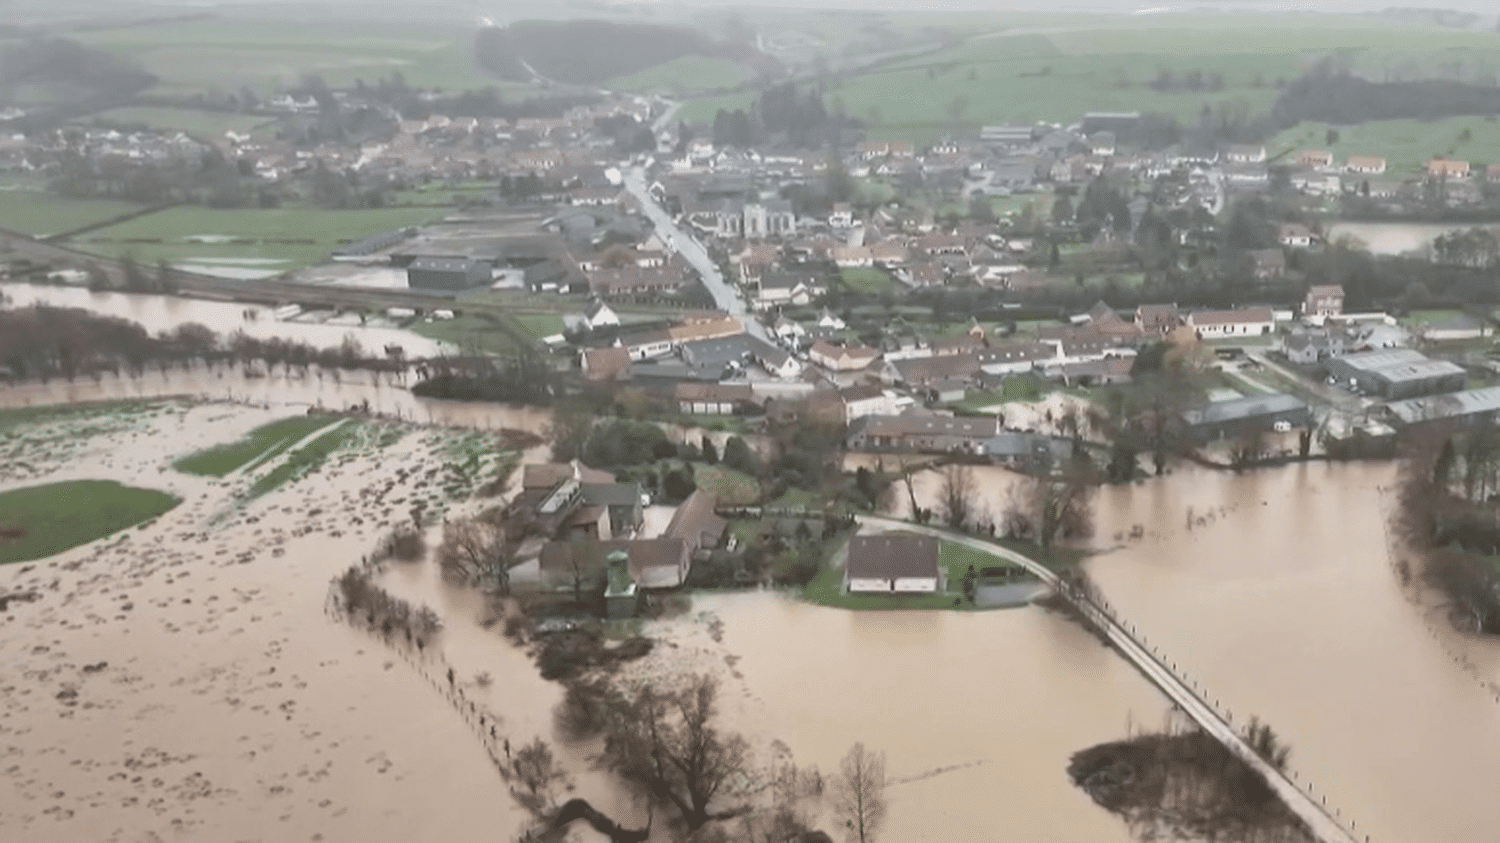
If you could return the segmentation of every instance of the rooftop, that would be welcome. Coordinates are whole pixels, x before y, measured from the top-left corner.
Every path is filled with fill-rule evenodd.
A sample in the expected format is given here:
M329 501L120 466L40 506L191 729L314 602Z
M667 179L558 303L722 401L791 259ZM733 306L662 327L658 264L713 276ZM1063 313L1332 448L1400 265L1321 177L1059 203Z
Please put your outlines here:
M1392 402L1386 405L1387 410L1403 423L1409 424L1452 417L1496 412L1500 412L1500 387L1486 387L1439 395Z
M1286 393L1255 395L1232 400L1212 403L1200 408L1183 412L1183 419L1190 425L1216 424L1242 419L1306 410L1307 406L1301 399Z
M845 573L852 579L938 578L938 539L927 536L881 534L868 536L856 536L850 539Z

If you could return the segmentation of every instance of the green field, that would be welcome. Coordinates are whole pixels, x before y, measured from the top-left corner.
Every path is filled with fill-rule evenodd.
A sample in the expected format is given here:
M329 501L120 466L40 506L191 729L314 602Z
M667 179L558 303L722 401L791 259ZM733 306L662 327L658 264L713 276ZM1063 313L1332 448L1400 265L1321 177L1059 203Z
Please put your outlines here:
M223 477L251 463L262 464L333 421L333 417L317 415L309 416L304 415L284 419L256 428L238 441L209 448L184 457L174 462L173 467L180 472L205 476Z
M563 334L565 327L563 317L554 313L519 313L511 315L512 321L525 333L537 341L541 341L549 337Z
M0 190L0 228L35 236L61 234L140 210L144 207L130 202L107 200L71 199L35 190L6 190Z
M265 116L159 107L122 107L98 113L86 118L84 122L96 122L131 126L140 124L158 129L181 131L194 136L206 139L219 138L231 131L244 135L274 122L274 118Z
M711 465L696 462L693 467L694 478L697 488L714 494L720 504L753 504L758 500L761 492L759 481L754 477L721 464Z
M320 74L331 86L351 85L359 78L371 83L398 70L410 86L462 90L482 87L495 82L476 66L472 56L472 28L453 22L422 24L411 22L359 20L309 23L293 20L242 20L223 18L164 22L151 25L76 33L80 41L136 60L162 80L153 93L182 94L213 88L231 92L246 86L263 96L299 82L305 74Z
M141 523L168 511L177 505L178 499L164 492L123 486L112 481L85 480L49 484L0 493L0 531L16 531L12 538L0 538L0 564L45 558Z
M445 211L429 208L396 208L341 210L300 208L215 210L197 207L174 207L89 233L75 241L83 249L115 258L130 252L144 264L164 259L175 264L198 261L257 262L279 272L321 264L339 244L388 230L424 224L442 216ZM231 240L246 240L254 242L223 242Z
M488 316L462 314L451 320L422 320L410 324L407 329L430 339L451 344L466 352L471 350L486 353L503 355L514 354L518 349L516 338Z
M1223 106L1252 115L1265 112L1277 97L1277 83L1301 76L1312 60L1336 53L1374 78L1390 78L1422 69L1464 67L1467 78L1486 79L1500 63L1500 43L1492 33L1417 25L1402 21L1347 16L1190 13L1093 19L1087 26L1027 34L999 32L971 37L952 47L827 80L827 97L867 124L870 137L926 143L949 133L966 133L989 123L1043 121L1069 123L1089 111L1146 111L1171 114L1190 125L1205 106ZM708 123L718 109L748 108L749 94L692 101L681 112L685 119ZM1150 85L1165 70L1180 79L1189 72L1222 77L1222 87L1158 90Z
M1376 121L1350 126L1331 127L1325 124L1306 122L1275 136L1266 146L1269 155L1287 152L1293 155L1300 149L1325 149L1333 152L1338 162L1342 163L1351 155L1374 155L1386 158L1389 178L1418 175L1424 171L1426 162L1434 157L1453 157L1479 165L1500 162L1500 123L1493 117L1472 116L1430 121L1404 120ZM1328 145L1327 136L1330 127L1338 132L1338 141Z
M754 78L756 74L750 67L736 62L703 56L692 55L681 57L649 69L610 80L607 85L614 90L644 93L659 93L678 96L737 86Z
M254 499L298 480L311 473L316 472L331 455L355 441L361 434L361 426L358 422L348 421L339 427L322 435L307 445L293 452L280 464L256 480L245 493L246 499Z

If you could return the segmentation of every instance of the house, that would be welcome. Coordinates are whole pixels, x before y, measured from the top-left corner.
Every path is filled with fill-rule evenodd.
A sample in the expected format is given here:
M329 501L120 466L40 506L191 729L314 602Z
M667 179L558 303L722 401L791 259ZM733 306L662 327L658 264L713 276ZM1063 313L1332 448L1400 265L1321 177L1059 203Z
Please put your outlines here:
M1231 145L1226 148L1223 159L1232 164L1264 164L1268 158L1264 145Z
M1030 371L1039 364L1056 358L1056 347L1045 343L1018 342L993 344L975 354L982 373L989 375L1004 375Z
M1345 164L1346 172L1362 175L1380 175L1386 173L1387 163L1383 157L1363 155L1349 156Z
M939 338L932 340L929 346L932 356L940 357L975 354L986 347L982 325L978 334L971 331L959 336Z
M584 316L584 323L592 330L597 330L606 327L618 327L621 323L617 314L603 300L596 300L586 310Z
M616 346L605 348L583 350L582 356L582 371L586 380L598 382L602 381L629 380L632 355L629 348Z
M847 346L836 346L824 340L817 340L809 350L809 357L813 363L834 371L854 371L866 368L879 357L879 352L874 349L859 345Z
M559 535L565 538L604 540L633 537L643 523L644 511L642 501L643 491L639 483L581 482L579 503L563 523Z
M1290 248L1305 248L1311 246L1314 236L1310 229L1304 225L1297 223L1284 223L1278 227L1278 241L1282 246Z
M749 345L751 358L770 374L775 377L784 379L797 377L802 371L802 364L786 350L752 336Z
M690 554L703 550L713 550L723 542L728 526L728 521L716 514L717 502L715 495L701 488L693 492L677 509L663 534L663 538L679 540L685 543Z
M1331 151L1325 150L1314 150L1309 149L1299 151L1294 159L1297 166L1316 169L1326 169L1334 166L1334 157Z
M1341 316L1343 310L1344 296L1344 291L1341 285L1313 285L1309 289L1304 299L1302 311L1304 317L1317 317L1321 318Z
M965 380L973 378L981 372L981 363L976 352L957 355L917 357L897 360L889 364L890 379L910 389L922 389L940 381Z
M1189 436L1196 441L1202 443L1273 431L1282 426L1305 427L1311 423L1311 412L1307 404L1297 397L1283 393L1255 395L1226 401L1214 402L1200 408L1188 410L1180 415Z
M644 360L669 354L674 346L672 335L667 329L653 329L617 337L616 345L627 350L632 360Z
M1292 186L1303 193L1316 196L1332 196L1339 195L1343 189L1343 180L1338 174L1325 172L1313 169L1300 169L1290 173L1289 180Z
M676 268L670 266L647 268L632 266L616 268L603 268L585 273L590 291L593 295L605 298L621 297L676 292L687 285L687 277Z
M805 305L824 292L811 273L793 272L768 272L760 278L757 304L763 308L790 305Z
M708 318L692 319L666 330L674 346L701 340L716 339L738 335L744 332L743 321L734 317L716 315Z
M700 415L732 415L755 403L751 386L696 382L677 382L673 388L673 399L682 413Z
M781 259L780 248L773 244L758 243L748 245L737 257L737 265L741 280L748 283L755 283L760 281L765 273L776 265Z
M1210 339L1271 334L1275 324L1275 317L1271 308L1241 308L1227 311L1198 311L1188 315L1186 323L1200 339Z
M630 581L621 585L633 585L641 589L675 588L684 584L691 567L691 556L688 544L680 538L659 538L643 540L613 540L601 541L579 540L549 542L542 547L539 564L542 581L562 591L571 588L577 577L584 576L597 577L606 570L611 556L623 555L622 563Z
M1439 157L1429 160L1426 166L1426 173L1430 178L1439 179L1464 179L1469 177L1471 170L1469 161L1443 158Z
M898 410L896 399L888 394L877 384L864 384L845 388L837 391L844 408L844 422L850 423L859 418L870 415L894 415Z
M830 227L837 229L844 229L853 227L854 223L854 218L853 211L849 203L836 203L833 207L828 220Z
M1284 252L1279 248L1251 250L1249 254L1252 264L1252 270L1255 278L1260 279L1278 278L1284 275L1286 270L1286 261Z
M830 251L831 257L835 264L842 268L860 268L873 266L874 260L872 248L863 246L835 246Z
M1144 304L1137 307L1134 319L1134 324L1140 333L1154 337L1162 337L1180 324L1181 318L1177 304Z
M979 453L984 441L1002 432L1000 417L959 417L928 415L898 415L878 416L863 416L850 424L846 439L848 449L858 451L905 450L929 453Z
M944 588L942 573L938 563L938 540L930 536L881 534L868 536L855 536L849 540L845 568L845 588L852 593L938 593Z
M721 372L728 368L743 368L743 363L750 353L749 335L737 334L731 336L697 340L678 344L677 351L682 360L690 367L716 372Z
M1280 350L1289 361L1301 365L1314 365L1345 354L1349 347L1350 339L1343 330L1326 330L1326 331L1295 333L1282 338Z

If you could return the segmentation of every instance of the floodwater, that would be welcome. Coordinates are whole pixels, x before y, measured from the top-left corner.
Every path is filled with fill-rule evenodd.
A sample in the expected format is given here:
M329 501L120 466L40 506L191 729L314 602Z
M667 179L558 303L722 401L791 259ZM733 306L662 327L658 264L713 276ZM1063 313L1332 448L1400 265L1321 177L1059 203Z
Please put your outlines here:
M1363 243L1371 253L1379 255L1399 255L1411 252L1419 252L1430 246L1435 239L1446 234L1475 227L1487 228L1493 231L1500 230L1495 226L1462 224L1389 222L1339 222L1330 226L1327 237L1331 241L1348 235Z
M80 441L57 435L19 472L0 471L0 489L83 476L172 490L186 502L154 523L37 565L0 567L0 591L36 589L42 598L0 616L0 837L40 841L168 839L477 841L506 838L525 821L490 764L476 721L481 714L514 744L552 735L551 712L562 689L539 678L526 655L504 641L474 594L444 587L429 563L391 567L383 580L393 592L436 608L447 621L439 652L418 662L325 614L326 584L407 511L422 472L442 459L432 431L412 433L390 450L364 452L238 510L232 503L240 482L183 477L167 468L173 457L238 435L317 395L326 406L378 396L387 411L429 407L444 425L535 428L546 423L543 411L415 400L399 385L245 377L234 369L223 379L275 408L180 403ZM1182 467L1165 478L1100 491L1091 572L1118 613L1240 720L1258 715L1292 746L1292 770L1373 841L1490 842L1500 814L1487 790L1500 776L1500 645L1451 633L1437 608L1418 604L1398 585L1382 526L1392 465L1312 463L1238 475ZM976 829L1013 829L1015 839L1126 842L1126 828L1070 785L1064 771L1071 752L1163 722L1168 703L1127 664L1071 623L1035 607L980 613L847 613L766 592L696 597L691 615L645 627L664 643L629 672L643 678L709 671L723 682L723 725L746 734L761 760L776 740L828 776L855 740L887 753L894 783L886 840L972 840ZM643 825L646 813L588 765L589 745L559 747L580 794L625 824ZM0 388L2 405L127 396L131 378ZM214 371L155 373L157 394L211 395ZM994 467L974 470L981 506L998 516L1015 475ZM913 479L919 503L933 505L940 483L932 471ZM441 672L453 666L468 713L457 712ZM908 504L899 484L889 502L898 515Z
M35 304L79 308L140 323L154 335L190 322L202 324L225 338L239 330L259 339L279 338L306 342L318 348L338 348L347 336L354 336L366 350L378 352L388 345L400 345L410 358L437 357L443 352L441 344L409 331L391 328L323 325L278 321L273 316L273 308L240 303L221 302L153 294L92 292L84 288L5 283L0 285L0 291L16 308Z

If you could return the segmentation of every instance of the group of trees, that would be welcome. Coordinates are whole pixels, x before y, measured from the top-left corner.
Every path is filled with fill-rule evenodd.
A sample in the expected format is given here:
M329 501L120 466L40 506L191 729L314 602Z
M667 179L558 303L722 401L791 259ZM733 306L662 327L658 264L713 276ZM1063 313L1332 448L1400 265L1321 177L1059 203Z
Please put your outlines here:
M823 92L816 87L804 92L794 83L789 82L766 89L748 109L718 110L712 125L712 138L715 146L747 148L764 143L773 138L783 137L795 147L816 148L831 144L839 147L846 132L859 126L859 122L848 116L837 102L831 111L825 104Z
M753 44L740 41L717 41L693 28L667 25L585 20L548 21L528 20L502 27L481 28L475 39L475 55L480 66L506 79L531 82L536 74L547 80L580 85L600 85L616 77L642 71L684 56L699 55L771 65L771 60L757 52Z
M441 619L430 607L417 606L394 596L377 585L372 574L372 564L351 566L333 580L331 589L334 608L350 623L361 625L385 638L388 644L393 636L404 637L407 644L423 650L442 629Z
M556 712L559 728L572 741L601 737L603 747L595 761L656 806L668 808L685 831L695 839L721 839L736 818L749 839L782 841L800 838L810 830L798 806L801 799L822 797L825 783L815 768L799 771L785 746L778 743L768 771L756 768L750 746L742 735L725 730L718 722L719 681L708 675L693 674L670 685L636 682L620 686L598 676L572 680ZM874 843L886 815L888 782L884 755L855 743L830 784L833 814L855 843Z
M415 395L455 400L492 401L550 405L558 392L557 374L548 361L528 345L508 357L466 357L461 359L441 358L427 361L423 380L411 389Z
M476 517L451 520L445 524L441 542L436 550L436 558L445 577L461 585L481 585L494 588L503 594L508 592L510 568L514 566L520 538L499 509L488 511Z

